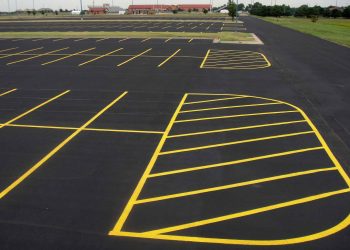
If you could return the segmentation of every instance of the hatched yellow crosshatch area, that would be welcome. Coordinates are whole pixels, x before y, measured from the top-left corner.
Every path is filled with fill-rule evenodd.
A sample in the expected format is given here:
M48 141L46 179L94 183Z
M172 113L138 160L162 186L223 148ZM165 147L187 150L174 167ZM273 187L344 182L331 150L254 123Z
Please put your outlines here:
M336 233L349 225L350 217L348 213L341 214L340 219L331 224L323 223L324 212L320 218L313 219L316 223L320 223L316 230L308 221L306 206L315 206L317 210L321 210L331 204L332 199L341 199L350 194L350 179L327 145L322 136L303 110L289 103L273 99L246 95L189 93L183 96L143 174L118 220L108 235L166 240L226 244L259 245L280 245L300 243L319 239ZM267 225L271 230L271 235L255 236L256 230L243 229L242 225L259 216L264 217L253 222L253 227L264 229ZM286 221L279 221L279 213L288 214ZM247 230L245 234L241 234L241 230ZM303 224L298 224L298 217ZM322 201L323 206L317 206Z
M211 49L207 51L206 55L201 64L199 68L214 69L221 69L240 70L238 69L249 70L267 68L271 66L271 64L264 54L257 52L252 51L234 50L225 50Z

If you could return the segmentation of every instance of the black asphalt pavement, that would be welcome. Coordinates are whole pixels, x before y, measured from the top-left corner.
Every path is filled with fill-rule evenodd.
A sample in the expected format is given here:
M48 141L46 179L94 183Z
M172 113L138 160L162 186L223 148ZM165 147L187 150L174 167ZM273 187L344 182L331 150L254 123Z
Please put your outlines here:
M124 38L96 39L0 39L0 174L0 249L271 249L306 250L347 249L350 244L350 189L349 170L350 156L349 111L350 53L348 48L250 17L242 17L245 29L256 34L265 45L222 44L200 39L128 39Z

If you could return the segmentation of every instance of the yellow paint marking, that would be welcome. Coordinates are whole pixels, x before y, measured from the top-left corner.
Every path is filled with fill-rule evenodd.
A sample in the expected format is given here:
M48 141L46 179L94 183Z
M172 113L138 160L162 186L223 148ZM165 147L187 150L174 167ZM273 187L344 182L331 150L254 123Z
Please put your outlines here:
M130 38L125 38L118 41L119 42L120 42L128 40Z
M119 48L119 49L112 51L108 53L95 58L85 62L78 65L79 67L95 61L99 59L103 58L112 54L118 51L123 50L123 48Z
M8 125L21 118L36 110L53 101L70 92L70 90L66 90L68 91L65 91L40 104L23 113L8 121L1 125L0 124L0 128L4 128L3 127Z
M1 192L0 195L0 199L2 198L15 188L23 181L27 178L33 173L63 147L94 121L107 110L127 94L127 92L125 92L122 94L101 110L84 124L69 136L52 150L39 161L32 167L28 170L15 181Z
M163 42L166 43L171 40L173 39L171 38L167 39ZM0 52L1 52L1 51L0 50Z
M307 148L277 153L264 155L248 158L237 160L206 165L199 166L195 167L191 167L187 168L174 170L163 172L151 174L148 177L150 178L163 176L168 175L177 174L187 172L196 171L200 170L213 168L222 167L238 164L243 163L260 160L266 159L295 154L324 149L323 147L313 147L311 148Z
M179 112L188 95L186 94L185 94L180 102L171 119L158 145L150 161L145 170L134 191L126 206L123 211L116 224L110 233L109 232L110 235L116 232L120 232L127 218L131 211L131 210L135 203L147 179L147 178L151 171L158 157L158 155L165 142L167 135L168 135Z
M16 88L14 89L12 89L8 91L1 93L0 92L0 97L3 96L4 96L17 90Z
M231 131L242 130L258 128L264 127L277 126L291 124L300 123L304 123L307 121L305 120L294 120L296 121L280 122L276 123L264 124L248 126L239 127L229 128L225 129L213 130L198 132L189 133L181 134L177 134L168 136L168 138L173 138L189 136L193 136L207 134L215 133L219 133Z
M349 193L350 189L348 188L339 190L306 197L289 201L271 205L266 206L254 209L222 216L193 222L179 225L155 230L150 231L140 234L153 235L163 234L167 233L181 230L201 226L206 225L223 221L230 220L243 217L265 212L278 209L296 205L305 203L329 197L340 194Z
M135 133L154 134L163 134L164 132L160 131L156 131L136 130L128 130L116 129L96 128L85 128L84 131L89 131L106 132L125 133ZM45 129L49 129L68 130L76 130L79 128L75 127L55 126L41 125L21 124L9 124L5 126L13 127L32 128ZM2 125L1 123L0 126Z
M209 49L206 54L200 66L200 68L204 68L203 67L209 55L210 51L210 49Z
M176 28L177 30L185 27L183 26L179 26L181 27Z
M268 103L264 103L254 104L241 105L231 106L227 106L211 108L200 109L190 110L181 111L180 113L185 113L198 112L214 110L229 109L238 108L251 107L262 106L277 105L281 105L280 103L272 102Z
M19 47L14 47L12 48L0 50L0 53L12 50L16 49Z
M223 116L209 117L190 119L174 121L177 123L192 122L207 120L225 119L241 117L254 116L267 115L271 115L289 113L298 113L298 111L296 110L284 110L280 111L268 112L255 113L243 114L233 115Z
M72 41L76 42L88 39L89 38L82 38L80 39L74 40Z
M184 103L184 105L195 104L201 103L214 102L221 101L230 100L237 99L248 98L243 96L239 96L237 97L230 97L217 99L213 99L198 101Z
M21 41L25 40L25 38L20 38L22 39L18 39L12 40L12 42Z
M34 42L38 41L47 40L49 38L39 38L41 39L37 39L31 40Z
M196 26L195 26L190 29L192 30L196 28L198 27Z
M247 143L260 141L267 140L282 138L295 136L309 134L314 134L314 131L306 131L302 132L298 132L294 133L283 134L272 136L262 137L244 140L235 141L231 142L216 144L214 144L203 146L188 148L180 149L176 150L166 151L159 153L159 155L166 155L170 154L186 152L200 150L212 148L228 146Z
M142 43L151 39L152 38L147 38L141 41L139 42Z
M61 39L56 39L52 41L55 42L65 40L69 38L59 38Z
M96 42L100 42L108 39L110 38L104 38L96 40Z
M117 65L117 67L119 67L139 57L151 50L153 49L151 48L149 49L148 49L138 54L123 62Z
M191 38L193 39L188 40L188 43L190 43L195 39Z
M210 67L212 66L219 67L224 66L225 68L227 64L227 66L236 67L248 67L252 65L250 64L257 65L261 66L261 64L265 64L267 62L259 60L247 61L239 60L241 61L231 62L227 61L215 62L208 62L206 63L206 67Z
M13 54L9 54L4 56L1 56L0 59L9 57L18 55L23 54L27 52L29 52L39 50L43 48L44 47L40 47L38 48L37 48L29 50L18 52Z
M68 49L70 47L65 47L67 48L63 48L48 52L47 53L41 54L27 58L11 62L7 63L6 65L16 64L17 63L26 61L37 58L48 55L52 54L56 52Z
M171 55L156 67L161 67L163 65L173 57L179 52L182 50L180 49L179 49Z
M52 61L51 61L41 64L43 66L57 62L71 57L81 54L85 52L90 51L96 49L95 47L93 48L87 49L76 53L65 56Z
M229 189L262 183L290 178L313 174L321 172L333 171L338 169L335 167L331 167L329 168L325 168L315 169L297 172L275 176L246 181L242 182L225 185L202 189L197 190L166 195L155 197L141 199L136 201L135 204L139 204L159 201L164 200L177 198L195 195Z

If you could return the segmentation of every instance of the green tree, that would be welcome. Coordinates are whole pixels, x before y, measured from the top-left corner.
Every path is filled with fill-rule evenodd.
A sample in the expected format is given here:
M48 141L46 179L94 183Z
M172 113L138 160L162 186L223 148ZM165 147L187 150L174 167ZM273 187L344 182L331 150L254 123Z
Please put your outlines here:
M241 3L239 4L238 5L238 11L243 11L245 7L246 6L242 3Z
M350 18L350 5L348 6L345 8L344 7L343 13L343 17L346 18Z
M336 18L341 17L342 16L342 12L338 9L337 10L336 8L332 10L331 13L331 17Z
M206 14L208 13L208 10L207 9L203 9L203 13Z
M229 16L233 17L232 18L232 21L236 15L237 8L236 4L229 0L228 7L227 5L227 9L229 12Z

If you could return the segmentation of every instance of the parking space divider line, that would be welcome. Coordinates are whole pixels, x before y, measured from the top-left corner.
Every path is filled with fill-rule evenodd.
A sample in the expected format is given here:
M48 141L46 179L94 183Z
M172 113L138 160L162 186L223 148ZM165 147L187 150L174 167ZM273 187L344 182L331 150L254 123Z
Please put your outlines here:
M39 47L39 48L32 49L19 52L17 52L13 54L9 54L4 56L0 56L0 59L9 57L18 55L23 54L27 52L35 51L38 50L43 49L43 47Z
M166 138L170 131L178 114L182 107L188 95L189 94L185 94L182 98L172 117L169 122L169 123L163 135L144 172L130 198L118 220L116 224L113 229L109 232L109 235L112 235L121 231L122 228L135 203L150 173L153 168L156 161L158 157L158 155L162 148L165 142Z
M63 92L36 106L21 114L10 120L6 122L1 125L0 124L0 128L2 128L8 125L21 118L22 118L30 113L31 113L36 110L53 101L57 99L70 92L70 90L67 90Z
M48 39L49 38L39 38L41 39L36 39L32 40L33 42L40 41Z
M208 120L225 119L241 117L254 116L267 115L271 115L289 113L298 113L298 111L296 110L281 110L283 111L266 112L256 113L242 114L223 116L206 117L200 118L189 119L183 120L178 120L174 122L176 123L195 122L199 121Z
M317 147L306 148L295 150L287 151L271 154L264 155L237 160L206 165L199 166L180 169L150 174L148 177L151 178L163 176L168 175L183 173L187 172L196 171L207 169L220 167L224 167L232 165L254 161L272 158L284 156L294 154L302 153L310 151L321 150L325 148L319 146Z
M59 38L61 39L57 39L51 40L54 42L65 40L70 38Z
M203 67L209 55L211 50L209 49L206 54L200 66L200 68L204 68Z
M128 92L124 92L102 109L85 123L79 128L59 144L39 161L16 180L6 188L0 193L0 199L4 198L9 192L15 188L23 181L27 178L33 173L62 148L74 138L88 126L104 113L107 110L111 107L117 102L125 96Z
M13 42L26 40L26 38L19 38L21 39L15 39L11 41Z
M248 98L245 96L233 96L235 97L230 97L215 99L211 99L198 101L188 102L184 103L184 105L197 104L201 103L214 102L221 101L230 100L237 99Z
M17 88L13 88L15 89L12 89L2 93L0 93L0 97L3 96L4 96L17 90Z
M153 49L151 48L149 49L148 49L134 56L123 62L118 64L117 67L119 67L139 57L151 50Z
M166 43L171 40L173 39L171 38L169 38L165 40L164 43Z
M180 49L179 49L176 51L162 62L163 63L161 63L156 67L161 67L163 65L173 57L179 52L182 50Z
M10 62L5 65L10 65L15 64L17 63L26 61L37 58L44 56L49 55L56 52L64 50L69 49L69 47L64 47L66 48L63 48L52 51L42 54L41 54L27 58L11 62Z
M302 131L304 132L300 132L292 133L275 135L273 136L261 137L250 139L235 141L217 144L213 144L202 146L187 148L180 149L168 151L160 152L159 155L165 155L179 153L194 151L206 149L221 147L233 145L242 144L248 143L261 141L268 140L283 138L296 136L308 134L314 134L314 131Z
M188 43L190 43L195 39L192 38L188 40Z
M313 195L302 198L297 199L279 203L258 208L241 212L226 215L192 222L178 225L159 229L145 232L140 234L141 237L143 235L141 234L152 235L164 234L167 233L182 230L195 227L202 226L219 222L238 218L252 215L273 210L305 203L321 199L327 198L333 196L350 192L350 188L345 188L347 189L342 189L334 191L322 193L321 194Z
M151 39L152 38L147 38L141 41L139 42L142 43Z
M286 174L263 178L245 181L231 184L202 189L171 194L154 197L146 198L141 199L136 201L135 204L140 204L159 201L164 200L177 198L195 195L229 189L262 183L279 180L296 177L313 174L323 172L334 171L338 169L335 167L328 167L330 168L325 168L313 169L304 171L294 172Z
M95 61L97 60L105 57L121 50L123 50L123 48L118 48L118 49L105 54L90 60L82 63L78 65L79 67Z
M76 42L88 39L89 38L81 38L79 39L74 40L72 41Z
M198 109L192 110L186 110L179 112L182 113L186 113L199 112L215 110L230 109L238 108L251 107L262 106L277 105L281 105L280 103L272 102L268 102L270 103L265 103L251 104L241 105L231 106L227 106L211 108Z
M125 41L131 38L125 38L117 41L120 42Z
M57 62L68 58L72 57L76 55L82 54L82 53L96 49L95 46L94 48L90 48L82 51L77 52L77 53L72 54L56 59L52 61L51 61L41 64L43 66Z
M100 42L111 38L104 38L96 40L96 42Z
M190 136L203 135L205 134L218 133L233 131L240 130L252 129L265 127L276 126L292 124L301 123L305 123L308 121L304 120L294 120L296 121L279 122L275 123L265 124L255 125L238 127L228 128L224 129L212 130L197 132L180 134L176 134L168 136L167 138L174 138Z
M12 50L16 49L19 47L14 47L12 48L0 50L0 53Z

